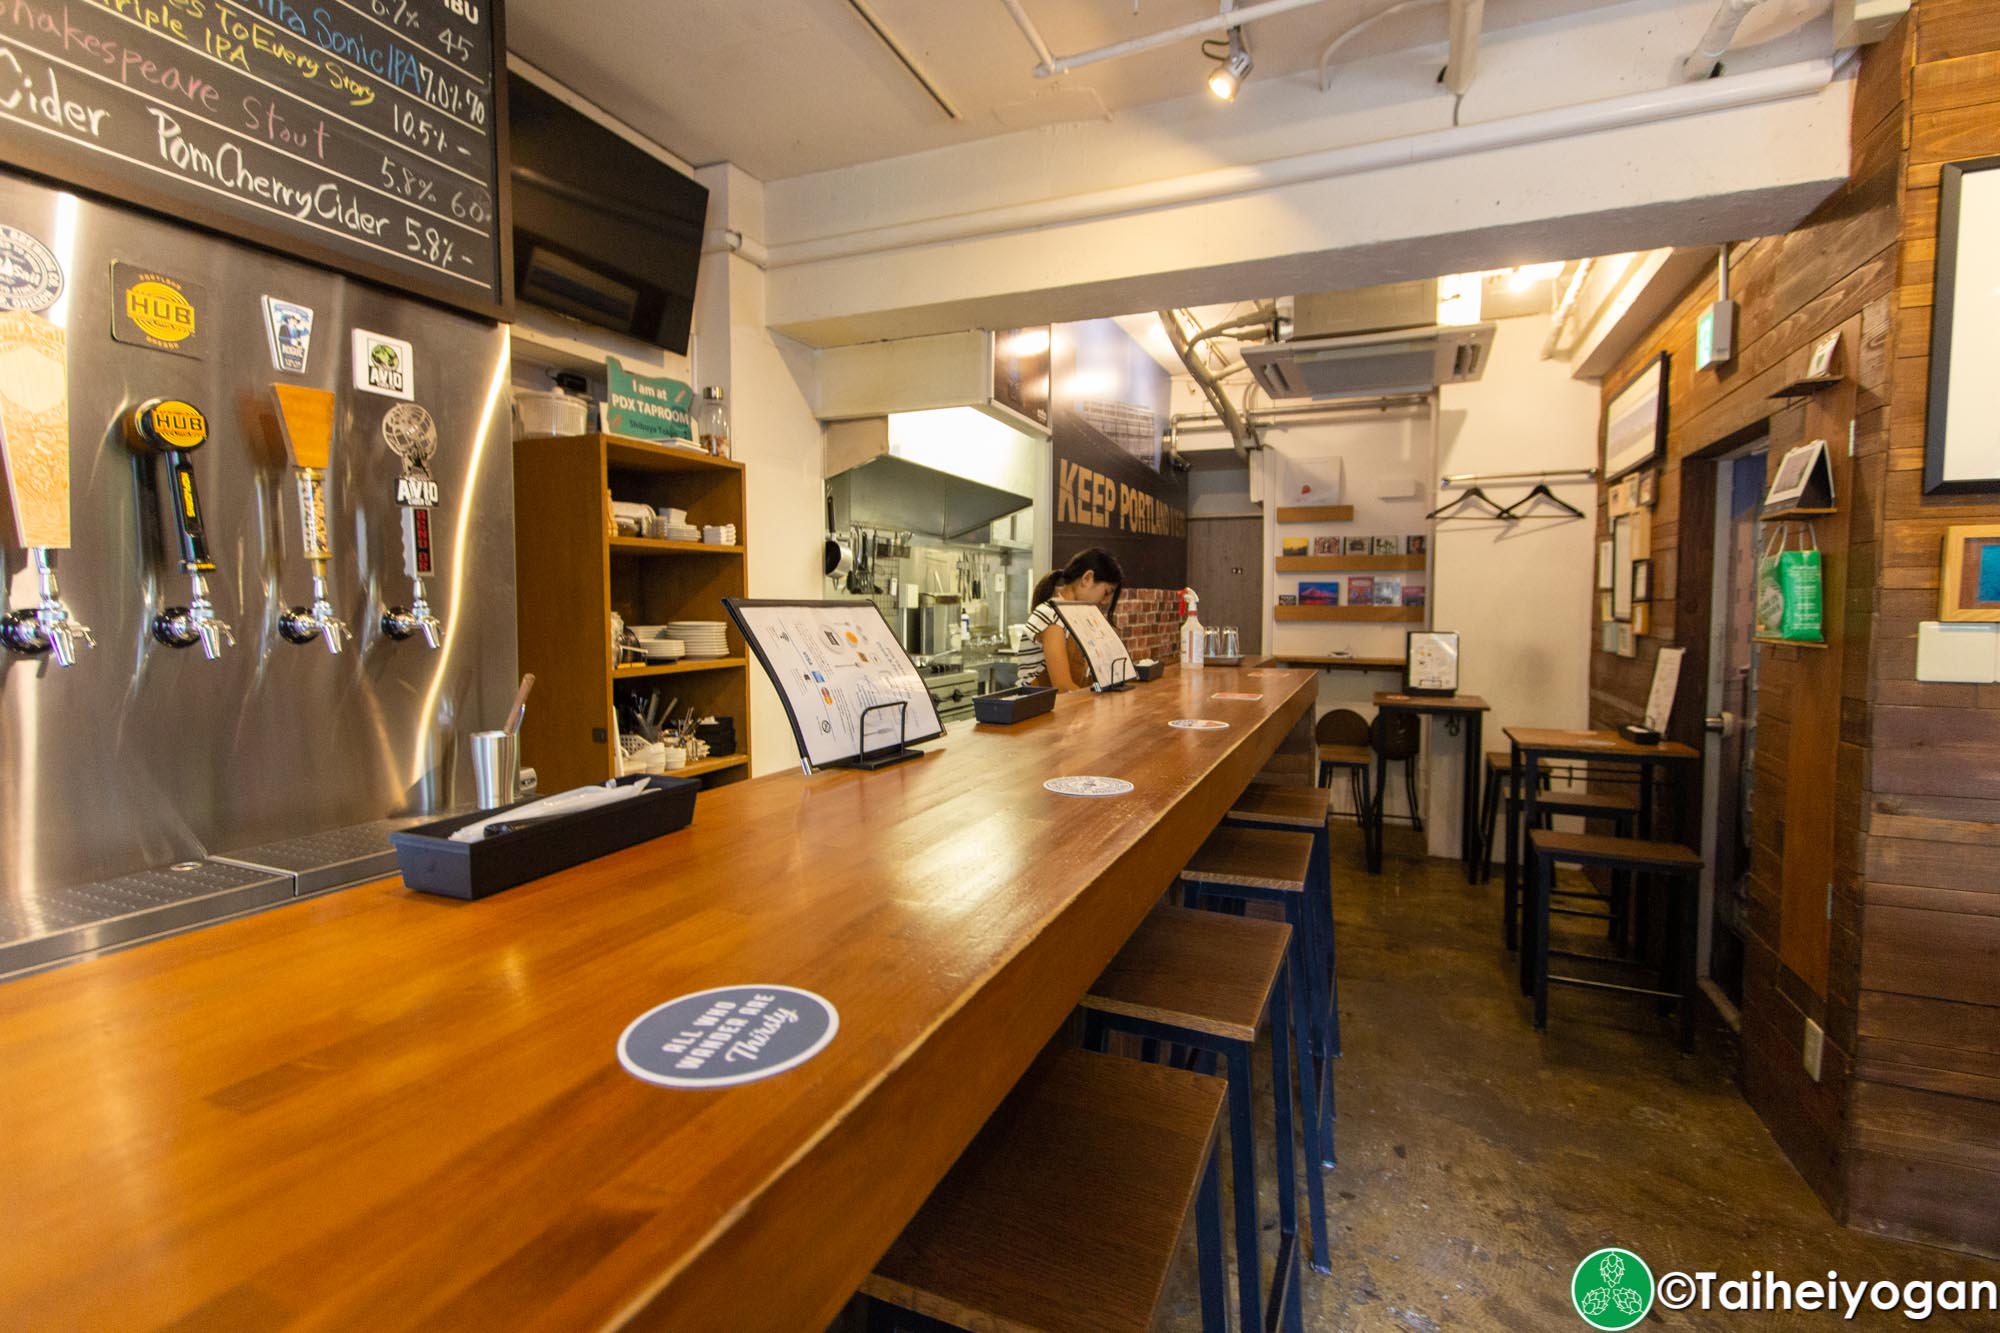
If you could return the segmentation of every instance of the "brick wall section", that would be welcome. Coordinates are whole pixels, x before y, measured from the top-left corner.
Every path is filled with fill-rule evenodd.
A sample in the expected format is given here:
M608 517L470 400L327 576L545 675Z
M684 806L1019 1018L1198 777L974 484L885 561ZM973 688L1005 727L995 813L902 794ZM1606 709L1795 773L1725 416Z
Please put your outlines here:
M1179 590L1134 588L1122 590L1114 624L1135 662L1149 657L1164 662L1177 661L1179 638Z

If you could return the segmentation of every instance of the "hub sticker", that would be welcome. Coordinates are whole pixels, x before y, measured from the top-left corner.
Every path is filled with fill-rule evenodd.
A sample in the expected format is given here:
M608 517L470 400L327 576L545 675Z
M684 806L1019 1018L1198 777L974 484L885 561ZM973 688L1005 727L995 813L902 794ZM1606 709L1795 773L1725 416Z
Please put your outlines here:
M413 349L409 342L356 328L352 333L353 385L357 390L406 400L413 400Z
M303 374L307 367L315 312L311 308L268 295L261 296L269 349L274 368L284 373Z
M812 1058L830 1043L839 1029L838 1012L831 1003L813 992L777 985L735 985L694 992L655 1007L629 1024L618 1039L617 1056L625 1071L649 1083L678 1088L718 1088L755 1081L789 1070Z
M34 235L13 226L0 224L0 309L40 312L51 306L60 298L64 283L63 271L53 252Z
M117 341L199 359L206 354L206 331L201 322L200 310L205 304L204 289L168 275L123 262L113 262L114 301L112 336Z
M166 399L153 402L142 410L139 421L141 432L154 447L161 450L192 450L205 442L208 436L208 425L204 414L192 404L182 400Z
M437 448L437 432L434 420L425 408L412 402L395 404L384 416L380 432L386 444L402 461L403 471L396 488L396 503L410 508L432 508L440 502L440 488L430 475L428 463Z

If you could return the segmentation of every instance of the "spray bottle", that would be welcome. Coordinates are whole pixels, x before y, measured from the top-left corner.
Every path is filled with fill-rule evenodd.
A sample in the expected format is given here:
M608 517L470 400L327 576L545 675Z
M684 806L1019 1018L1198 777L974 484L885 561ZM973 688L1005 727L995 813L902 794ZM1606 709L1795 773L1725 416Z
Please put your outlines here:
M1182 589L1182 604L1185 618L1180 631L1180 658L1183 669L1202 669L1204 664L1205 640L1205 630L1198 618L1198 594L1190 587Z

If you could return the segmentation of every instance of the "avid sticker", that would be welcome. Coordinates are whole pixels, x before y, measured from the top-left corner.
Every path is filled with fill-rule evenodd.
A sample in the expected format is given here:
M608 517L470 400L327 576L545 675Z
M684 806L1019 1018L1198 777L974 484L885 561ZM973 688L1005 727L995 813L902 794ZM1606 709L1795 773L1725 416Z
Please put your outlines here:
M408 400L414 397L413 374L413 349L410 342L356 328L352 331L353 385L357 390Z
M119 261L112 263L114 298L112 336L116 341L198 359L205 356L207 339L202 313L206 305L204 288L161 272Z
M839 1022L835 1006L815 993L785 986L738 985L715 988L682 996L651 1009L625 1028L617 1044L619 1063L635 1077L662 1086L686 1088L724 1087L760 1080L796 1067L821 1052L837 1033Z
M1125 794L1134 790L1134 785L1128 780L1099 776L1069 776L1047 780L1043 785L1046 790L1057 794L1088 797L1105 797Z
M1170 720L1169 726L1178 729L1207 731L1227 729L1230 724L1219 720L1195 718L1186 718Z
M39 312L52 306L61 296L65 279L60 264L53 252L37 237L16 227L0 223L0 309Z

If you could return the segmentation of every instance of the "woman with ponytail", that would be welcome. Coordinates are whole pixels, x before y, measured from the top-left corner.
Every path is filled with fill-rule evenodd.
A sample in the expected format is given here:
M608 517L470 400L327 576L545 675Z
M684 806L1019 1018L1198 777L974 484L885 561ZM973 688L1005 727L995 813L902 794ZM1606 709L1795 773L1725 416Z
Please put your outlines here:
M1051 684L1064 691L1082 688L1087 682L1086 673L1072 660L1068 635L1052 602L1058 601L1085 602L1099 607L1109 618L1114 615L1124 576L1114 556L1100 548L1088 548L1074 555L1067 564L1043 577L1036 585L1031 600L1033 608L1026 623L1032 639L1028 651L1018 659L1020 685Z

